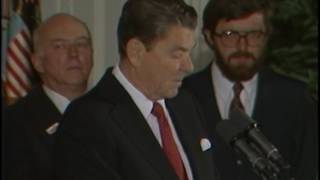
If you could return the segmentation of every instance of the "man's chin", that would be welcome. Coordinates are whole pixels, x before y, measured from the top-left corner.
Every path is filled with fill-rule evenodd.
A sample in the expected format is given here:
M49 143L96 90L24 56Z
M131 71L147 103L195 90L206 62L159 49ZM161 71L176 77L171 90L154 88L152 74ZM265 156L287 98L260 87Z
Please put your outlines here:
M174 98L176 95L177 97L178 91L179 93L179 88L175 88L177 89L173 89L169 92L168 92L164 98L169 98L167 99Z
M230 67L227 69L222 70L225 76L229 79L233 81L246 81L250 79L254 76L257 71L257 68L255 67L249 66L251 67L244 66L240 66L242 67Z
M234 81L245 81L249 80L253 77L256 72L250 71L252 72L233 72L233 74L231 76Z

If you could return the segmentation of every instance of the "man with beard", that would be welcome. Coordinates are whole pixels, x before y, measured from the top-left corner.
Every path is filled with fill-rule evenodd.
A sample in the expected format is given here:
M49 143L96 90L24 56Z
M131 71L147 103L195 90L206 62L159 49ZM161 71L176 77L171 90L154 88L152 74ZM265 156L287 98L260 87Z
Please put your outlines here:
M265 0L213 0L206 5L203 16L203 34L207 43L215 53L216 59L203 70L186 78L183 86L191 91L199 101L206 116L205 124L215 146L214 157L222 180L257 180L262 179L254 173L249 165L240 155L236 153L217 135L216 126L219 121L228 119L230 109L238 107L259 124L262 132L277 148L291 166L289 173L290 178L298 180L315 179L318 163L318 139L316 104L311 97L303 83L277 74L267 68L264 64L263 54L269 37L271 33L271 27L270 18L272 14L270 3Z

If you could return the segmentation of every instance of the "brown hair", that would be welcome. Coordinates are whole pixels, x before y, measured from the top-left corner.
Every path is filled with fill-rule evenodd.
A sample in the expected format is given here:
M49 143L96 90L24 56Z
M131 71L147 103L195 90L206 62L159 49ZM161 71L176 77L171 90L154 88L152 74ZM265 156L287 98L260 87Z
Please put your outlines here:
M193 7L188 5L182 0L128 0L123 7L121 16L119 21L117 34L118 36L118 40L119 52L121 56L126 56L125 48L127 43L130 39L134 37L140 39L145 45L149 50L153 41L165 34L169 25L180 25L191 29L195 29L197 22L197 16L196 12Z
M272 13L272 5L270 1L271 0L210 0L206 6L204 10L203 17L203 30L210 30L211 32L215 31L218 22L223 19L228 20L240 18L248 15L255 12L261 12L264 16L265 23L268 31L271 31L271 20L270 20Z

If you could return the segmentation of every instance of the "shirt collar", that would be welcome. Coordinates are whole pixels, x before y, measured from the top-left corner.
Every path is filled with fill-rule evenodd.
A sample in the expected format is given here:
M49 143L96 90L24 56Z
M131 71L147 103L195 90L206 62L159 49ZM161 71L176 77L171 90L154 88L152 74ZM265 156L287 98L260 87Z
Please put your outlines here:
M249 96L247 97L252 97L253 92L256 92L257 86L258 73L256 73L250 80L242 82L244 89L245 93Z
M232 94L232 90L233 82L232 82L223 75L220 69L215 62L212 63L211 70L213 83L215 91L215 94L216 92L218 96L224 99L224 101Z
M67 107L70 103L70 99L69 101L67 98L51 89L48 87L44 85L42 86L44 91L54 104L62 115L65 111Z
M150 114L152 110L153 104L153 102L147 98L144 94L134 87L128 80L121 71L119 67L119 65L115 66L112 73L119 82L125 89L129 94L141 112L145 118L146 119ZM161 107L165 107L164 104L165 104L163 99L156 102L158 102L163 106Z

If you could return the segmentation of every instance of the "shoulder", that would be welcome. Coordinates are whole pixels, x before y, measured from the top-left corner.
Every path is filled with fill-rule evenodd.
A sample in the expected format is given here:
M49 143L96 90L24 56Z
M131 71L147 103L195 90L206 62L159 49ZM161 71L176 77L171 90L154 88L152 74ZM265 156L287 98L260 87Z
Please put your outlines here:
M5 117L10 116L22 116L31 108L35 108L37 107L33 106L38 99L42 99L47 98L44 93L40 87L36 87L36 88L30 91L26 96L21 98L15 102L15 103L4 108Z
M277 91L289 94L293 93L295 94L299 93L297 94L303 93L301 92L307 93L308 89L307 90L307 85L306 83L301 81L275 72L269 69L266 69L260 72L260 80L263 85L266 85L273 86Z
M113 106L109 102L102 99L97 96L94 92L91 91L86 94L72 101L67 108L63 116L62 122L60 123L59 130L61 126L62 127L71 128L73 129L78 127L79 128L89 128L89 126L94 126L100 121L107 118L110 111Z
M92 91L90 91L82 96L72 101L68 107L65 114L68 113L72 113L70 112L83 114L86 113L92 113L102 111L107 111L111 106L110 102L106 100L105 100L101 97L98 96L94 88Z
M211 69L211 64L210 64L203 69L199 71L192 74L191 74L184 79L183 84L185 87L192 86L196 84L198 84L202 83L202 82L207 80L210 79Z
M203 115L200 109L201 109L198 101L193 94L189 91L185 89L180 89L178 94L177 96L173 98L168 100L168 104L169 103L177 110L183 114L191 117L191 115L196 115L198 119L199 118L202 118L202 114Z
M304 108L315 107L317 103L315 99L312 95L306 83L301 81L275 72L270 70L266 71L262 71L259 76L258 87L258 91L259 97L268 97L274 101L277 101L279 106L283 105L284 106L296 107L297 110Z
M176 97L173 98L169 101L172 101L183 104L189 103L193 103L194 99L193 94L192 94L187 90L183 88L180 88L179 92Z

